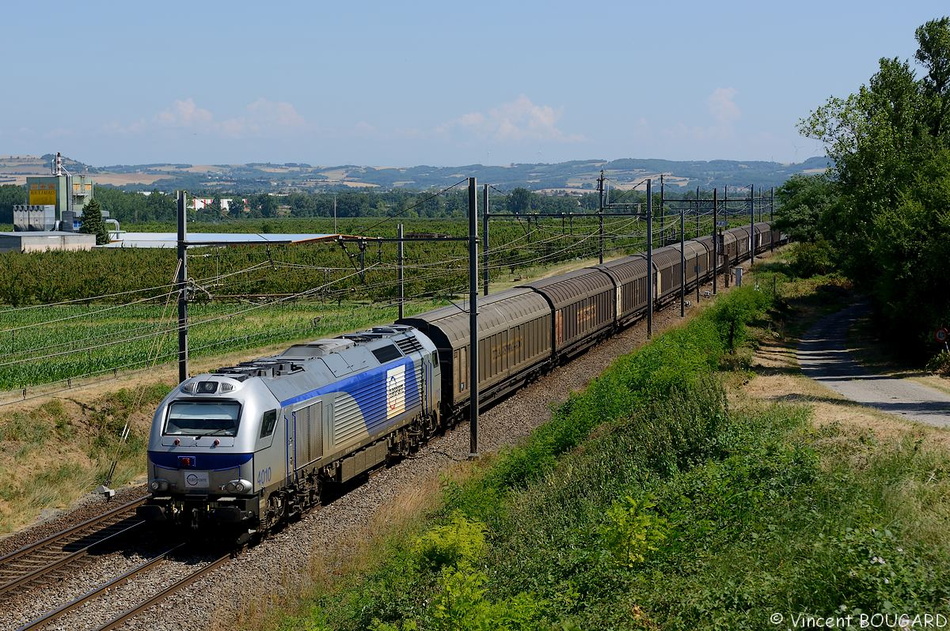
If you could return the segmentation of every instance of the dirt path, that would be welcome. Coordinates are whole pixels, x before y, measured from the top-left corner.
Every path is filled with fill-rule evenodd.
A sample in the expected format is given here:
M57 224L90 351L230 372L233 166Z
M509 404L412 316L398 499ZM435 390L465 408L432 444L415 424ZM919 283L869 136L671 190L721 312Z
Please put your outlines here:
M800 342L796 351L797 360L805 375L850 400L905 419L941 427L950 427L950 396L946 393L908 379L872 373L863 367L850 352L848 344L848 332L858 319L867 313L868 308L864 303L859 303L822 319L807 332Z

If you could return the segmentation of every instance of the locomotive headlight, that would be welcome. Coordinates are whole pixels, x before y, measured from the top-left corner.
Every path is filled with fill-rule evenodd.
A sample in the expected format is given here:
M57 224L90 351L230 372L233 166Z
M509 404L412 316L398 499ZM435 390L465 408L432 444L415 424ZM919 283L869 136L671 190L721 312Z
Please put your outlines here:
M162 492L167 491L169 487L169 483L167 480L161 479L156 478L149 483L149 489L153 492Z
M217 391L218 383L214 381L201 381L197 383L196 392L198 394L213 394Z
M224 485L224 490L229 493L240 494L251 492L252 485L249 481L243 480L233 480Z

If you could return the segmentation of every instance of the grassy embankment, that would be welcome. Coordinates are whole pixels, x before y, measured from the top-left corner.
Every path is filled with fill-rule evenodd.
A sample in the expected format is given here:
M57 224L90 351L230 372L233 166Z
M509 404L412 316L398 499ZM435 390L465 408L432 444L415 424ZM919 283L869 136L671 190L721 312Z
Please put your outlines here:
M950 565L947 433L855 409L798 376L788 347L776 346L764 354L780 360L760 361L764 345L790 341L804 308L830 307L839 291L816 283L791 283L759 277L764 288L777 288L778 297L746 287L729 294L687 326L664 335L639 351L618 361L583 393L575 395L523 445L461 469L445 483L437 506L390 520L386 539L369 545L341 577L322 581L298 604L280 602L281 616L259 610L244 612L243 628L316 629L724 629L813 628L803 616L847 618L857 627L862 615L947 614ZM745 321L756 325L757 356L747 346L729 350L726 340L742 341Z

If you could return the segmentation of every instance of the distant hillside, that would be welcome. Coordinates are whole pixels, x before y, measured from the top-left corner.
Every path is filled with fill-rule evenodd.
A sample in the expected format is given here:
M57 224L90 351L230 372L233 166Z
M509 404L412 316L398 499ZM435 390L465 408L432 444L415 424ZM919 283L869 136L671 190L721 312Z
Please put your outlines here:
M470 176L504 190L521 187L554 193L577 193L596 190L598 178L602 170L612 188L627 189L644 186L646 178L653 178L658 187L660 175L671 190L684 190L755 186L763 189L780 185L794 174L820 172L828 166L827 158L815 157L797 164L756 161L674 161L655 159L583 160L549 164L513 164L506 166L469 165L453 167L415 166L411 167L317 166L302 163L225 165L161 164L92 166L67 158L64 163L71 173L90 173L98 184L115 186L130 190L145 190L209 192L219 190L231 193L306 191L363 188L402 188L420 190L448 187ZM43 156L0 156L0 184L24 183L26 176L49 173L50 154Z

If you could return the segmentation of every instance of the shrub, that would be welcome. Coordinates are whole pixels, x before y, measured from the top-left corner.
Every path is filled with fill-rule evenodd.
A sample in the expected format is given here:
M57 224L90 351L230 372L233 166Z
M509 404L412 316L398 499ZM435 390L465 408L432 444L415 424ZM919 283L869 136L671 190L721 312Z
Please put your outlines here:
M940 375L946 375L950 374L950 352L945 350L940 352L929 360L926 365L926 369L932 373Z
M468 519L459 512L454 512L448 524L436 527L424 533L416 540L414 553L418 556L423 568L439 570L447 566L471 565L484 550L486 545L484 524Z
M632 567L643 561L647 553L658 549L659 544L667 537L667 520L650 512L656 505L649 499L637 500L628 495L612 504L605 513L603 521L598 528L598 533L604 549L612 561L624 567Z
M797 276L807 278L828 274L834 271L836 267L833 262L831 246L824 240L812 243L796 243L793 247L791 264Z
M727 295L719 299L711 311L711 316L728 351L733 352L747 339L747 325L763 316L770 303L770 297L764 292L752 287L742 287L736 289Z

